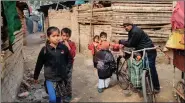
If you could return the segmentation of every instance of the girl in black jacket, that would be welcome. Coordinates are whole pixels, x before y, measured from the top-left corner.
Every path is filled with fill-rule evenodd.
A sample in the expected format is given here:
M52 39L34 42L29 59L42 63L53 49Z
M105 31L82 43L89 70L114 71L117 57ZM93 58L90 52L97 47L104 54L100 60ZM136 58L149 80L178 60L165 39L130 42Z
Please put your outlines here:
M34 76L35 83L38 83L38 78L41 70L44 65L44 69L45 83L46 91L49 95L49 102L52 103L60 103L65 97L66 90L65 89L67 75L71 68L72 64L72 58L68 49L64 44L59 43L60 37L60 32L58 28L56 27L50 27L47 29L47 33L48 41L46 44L41 50L38 57L35 69Z

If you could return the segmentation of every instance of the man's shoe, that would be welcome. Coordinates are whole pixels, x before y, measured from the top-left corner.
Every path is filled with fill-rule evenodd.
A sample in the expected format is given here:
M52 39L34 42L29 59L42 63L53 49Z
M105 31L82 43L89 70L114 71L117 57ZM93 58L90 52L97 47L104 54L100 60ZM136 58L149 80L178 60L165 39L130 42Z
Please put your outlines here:
M160 93L160 90L154 89L154 93L156 94Z

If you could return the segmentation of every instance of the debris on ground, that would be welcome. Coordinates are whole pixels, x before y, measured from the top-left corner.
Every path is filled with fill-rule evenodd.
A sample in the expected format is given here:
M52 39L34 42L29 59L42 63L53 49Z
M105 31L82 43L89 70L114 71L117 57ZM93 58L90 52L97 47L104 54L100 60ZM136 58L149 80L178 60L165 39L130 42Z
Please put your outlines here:
M21 92L18 96L19 98L20 96L20 98L29 96L30 93L28 92L24 92L22 94Z

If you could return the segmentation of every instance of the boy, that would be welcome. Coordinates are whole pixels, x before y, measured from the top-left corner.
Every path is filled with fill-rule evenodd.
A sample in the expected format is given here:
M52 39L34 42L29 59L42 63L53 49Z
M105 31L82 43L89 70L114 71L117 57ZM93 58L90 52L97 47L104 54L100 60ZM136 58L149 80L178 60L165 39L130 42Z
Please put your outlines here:
M103 41L107 41L107 33L105 32L101 32L100 35L100 43L105 42Z
M97 64L97 68L99 80L98 85L98 92L101 93L103 92L103 89L108 88L110 81L110 77L111 77L113 72L116 68L116 64L114 58L112 54L109 50L109 45L110 45L107 41L103 41L105 42L102 42L100 49L101 50L97 52L96 56Z
M64 28L61 30L62 42L62 43L66 45L68 48L72 57L74 63L74 58L76 54L76 46L74 42L70 40L71 34L71 30L68 28ZM66 86L67 96L65 100L67 102L69 102L72 98L72 75L73 63L72 65L72 69L71 67L69 74L68 72L68 77Z

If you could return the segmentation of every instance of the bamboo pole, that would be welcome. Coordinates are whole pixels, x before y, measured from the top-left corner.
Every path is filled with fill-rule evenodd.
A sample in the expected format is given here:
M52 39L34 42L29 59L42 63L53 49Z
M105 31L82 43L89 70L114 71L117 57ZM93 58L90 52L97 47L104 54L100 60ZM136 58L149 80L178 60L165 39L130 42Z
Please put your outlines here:
M172 4L172 1L171 0L167 1L158 1L154 0L156 1L145 0L141 1L135 0L133 1L119 1L115 2L117 1L112 2L113 6L115 4L125 3L123 4L127 3L131 3L130 4L132 3L137 4Z
M79 39L78 37L79 45L79 53L81 53L81 45L80 32L80 23L78 22L77 21L78 25L78 31ZM79 9L79 5L77 5L77 9ZM77 16L79 14L78 10L77 12ZM77 17L76 16L76 18L77 18Z

